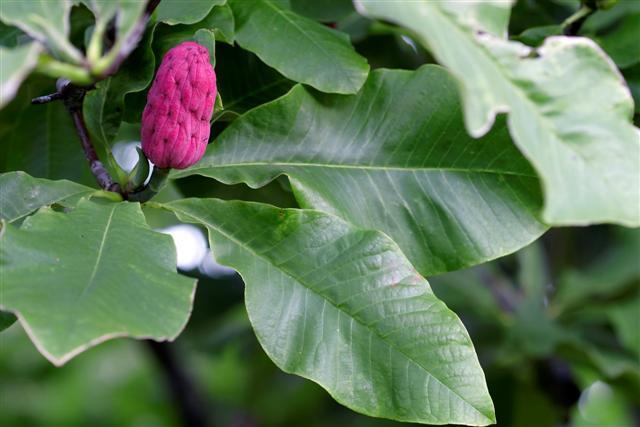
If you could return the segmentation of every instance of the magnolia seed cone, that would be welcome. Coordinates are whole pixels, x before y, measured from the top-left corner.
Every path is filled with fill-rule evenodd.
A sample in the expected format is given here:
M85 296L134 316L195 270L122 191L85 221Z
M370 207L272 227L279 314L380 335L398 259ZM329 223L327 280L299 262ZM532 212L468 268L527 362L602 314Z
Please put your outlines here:
M216 75L210 62L208 49L196 42L184 42L169 50L164 56L148 95L142 118L141 138L143 151L156 167L184 169L198 162L204 154L210 136L210 124L216 96Z

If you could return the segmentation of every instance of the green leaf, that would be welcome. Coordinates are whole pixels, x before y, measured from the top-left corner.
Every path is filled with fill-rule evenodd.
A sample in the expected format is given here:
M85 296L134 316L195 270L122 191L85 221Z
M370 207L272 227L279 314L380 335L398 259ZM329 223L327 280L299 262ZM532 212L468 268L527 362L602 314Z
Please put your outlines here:
M196 281L176 274L176 254L171 237L149 230L139 205L131 203L99 204L84 200L70 214L58 213L46 207L26 219L20 229L9 224L4 224L0 243L0 262L3 272L0 287L0 309L14 312L40 352L56 365L61 365L79 353L105 340L121 336L162 340L172 340L181 332L189 316Z
M226 183L246 182L253 187L261 186L283 173L288 175L301 206L315 208L338 215L360 227L382 230L396 241L421 273L431 275L483 262L513 252L540 236L547 228L536 219L541 205L539 183L529 165L512 144L503 124L482 140L475 140L465 135L455 83L444 69L431 65L415 71L379 70L373 72L358 95L326 95L300 85L278 100L251 111L235 121L208 149L203 159L190 169L175 172L175 177L197 174L213 177Z
M265 351L281 369L310 379L320 384L339 402L363 414L400 420L437 424L447 423L485 425L495 422L493 406L471 341L461 322L432 292L426 280L417 273L394 242L382 233L358 229L333 216L321 212L278 208L267 205L247 202L230 202L213 199L186 199L165 205L183 220L202 224L209 230L212 247L219 261L238 270L246 283L245 298L250 320Z
M640 131L632 126L633 103L627 88L613 63L595 43L587 39L575 37L550 37L538 50L505 39L510 2L475 2L471 3L422 1L406 2L355 0L358 8L369 16L389 20L413 30L441 63L450 68L459 79L464 103L466 128L475 137L481 136L489 130L498 112L509 112L509 128L516 144L537 170L543 182L545 197L543 217L547 223L559 225L580 225L608 222L631 226L640 225L640 139Z
M215 7L202 23L206 25L206 28L213 30L216 40L222 41L229 44L233 44L235 37L235 23L233 13L230 7L226 4L221 6Z
M336 31L284 8L279 3L269 0L233 0L228 2L233 11L236 22L236 41L242 47L253 52L267 64L292 80L310 85L321 91L346 94L357 92L366 79L369 67L365 59L356 53L345 34Z
M87 195L96 191L95 189L73 182L65 180L53 181L44 179L34 178L23 172L17 171L0 174L0 219L12 222L25 216L43 206L62 202L70 199L74 200Z
M166 23L171 25L180 24L194 24L204 19L209 13L214 6L226 4L226 0L210 0L206 1L198 0L162 0L159 4L155 12L157 21Z
M37 43L29 43L11 48L0 46L0 109L13 99L23 81L36 65L38 60L38 56L41 50L41 46Z
M187 25L160 25L156 28L154 40L154 50L159 61L169 49L186 40L195 40L195 36L200 30L213 32L215 36L228 43L233 43L234 19L230 8L226 5L213 7L207 16L203 19L193 24ZM211 49L212 64L216 63Z
M34 39L49 47L54 56L60 59L78 64L82 62L83 56L81 52L71 44L67 37L69 33L69 21L68 17L72 4L70 0L49 1L37 0L21 0L19 1L3 1L0 11L0 19L5 23L19 28Z

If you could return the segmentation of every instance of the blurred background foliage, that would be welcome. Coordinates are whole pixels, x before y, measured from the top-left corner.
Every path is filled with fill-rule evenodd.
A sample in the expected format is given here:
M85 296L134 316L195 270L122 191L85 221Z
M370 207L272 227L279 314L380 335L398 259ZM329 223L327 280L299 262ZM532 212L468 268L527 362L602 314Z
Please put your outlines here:
M495 404L499 426L534 427L631 427L640 423L640 231L611 226L553 229L537 242L512 255L478 267L429 278L435 293L461 317L475 344ZM243 303L243 285L240 277L212 262L202 233L193 225L176 231L174 216L146 210L150 224L174 235L186 274L200 278L194 312L186 330L172 346L179 361L193 378L208 411L219 426L393 426L402 424L361 416L339 405L315 383L281 372L264 354L251 330ZM20 326L15 324L0 334L0 427L54 426L175 426L181 422L163 371L145 343L123 339L110 341L84 353L61 368L55 368L37 352ZM35 175L92 182L62 105L29 106L29 99L53 89L53 80L32 75L13 102L0 113L0 136L7 141L0 153L0 170L24 170ZM321 2L292 0L292 9L348 33L357 50L368 59L373 68L415 68L434 59L404 30L358 16L348 0L330 0L331 7L319 7ZM217 71L223 101L238 114L285 93L292 84L251 54L219 43L216 48ZM581 33L599 42L618 63L639 105L640 55L631 40L640 41L637 0L622 0L612 10L596 12L585 24ZM160 195L160 201L191 196L262 201L285 207L297 205L284 178L255 191L243 185L227 186L205 178L192 177L174 182ZM534 46L546 35L558 33L560 24L579 7L576 0L521 0L514 6L510 27L511 36ZM144 102L145 92L127 97L124 118L133 123L123 125L116 140L124 144L137 140L140 131L135 122ZM72 39L80 46L91 19L85 7L74 7ZM212 134L219 134L233 117L218 116ZM24 117L43 128L19 125ZM42 161L43 148L56 146L46 151L49 161ZM251 91L252 86L270 88L265 91ZM201 247L194 256L188 245ZM165 24L158 33L171 33ZM119 157L126 163L129 150ZM25 144L14 150L12 144ZM262 81L251 80L260 74ZM3 44L16 42L5 38Z

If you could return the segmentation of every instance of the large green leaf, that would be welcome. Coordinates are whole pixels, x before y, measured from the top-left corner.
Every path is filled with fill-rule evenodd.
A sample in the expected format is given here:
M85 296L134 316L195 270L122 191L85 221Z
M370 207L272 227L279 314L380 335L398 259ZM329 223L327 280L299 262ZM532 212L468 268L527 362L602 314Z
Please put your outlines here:
M500 1L475 2L355 0L358 8L367 15L392 21L413 30L424 44L429 47L438 61L450 68L460 81L467 129L474 137L486 134L498 112L509 112L509 128L516 144L537 170L543 182L545 193L544 220L554 224L583 224L611 222L632 226L640 226L640 133L631 123L633 104L629 91L613 63L595 43L588 39L573 37L550 37L538 50L505 39L510 2Z
M269 0L233 0L228 2L234 13L236 25L236 41L242 47L253 52L266 63L290 79L310 85L324 92L341 93L355 93L365 81L369 68L365 59L356 53L345 34L340 33L310 19L301 16L283 7L280 2Z
M173 339L179 334L189 317L196 280L178 275L176 271L176 254L171 237L149 230L139 204L124 203L112 204L100 204L84 200L70 214L58 213L46 207L26 219L20 229L4 222L0 239L0 264L2 271L0 286L0 309L14 312L40 352L56 365L61 365L77 354L96 344L118 336L129 336L159 340Z
M17 171L0 174L0 219L11 222L23 217L43 206L61 202L65 200L76 199L96 191L95 189L70 181L64 180L53 181L44 179L34 178L23 172Z
M72 62L81 63L83 56L81 52L71 44L67 38L69 31L69 21L68 16L72 4L71 0L50 1L46 0L21 0L19 1L3 1L0 10L0 20L8 24L18 27L34 39L48 46L52 53L59 58Z
M493 406L471 340L459 319L434 295L425 279L418 274L394 242L382 233L358 229L333 216L321 212L278 208L268 205L245 202L230 202L213 199L186 199L165 205L184 220L198 223L208 227L212 247L219 261L238 270L246 283L246 304L251 322L264 349L281 369L317 381L338 401L355 410L369 415L422 423L486 425L495 422Z
M503 124L485 138L476 141L465 134L455 83L444 69L436 66L426 66L414 72L382 70L372 72L366 84L356 96L327 95L299 86L280 99L250 112L238 119L211 145L201 162L188 170L177 172L175 177L197 174L213 177L227 183L245 182L256 188L283 173L288 175L301 205L331 212L361 227L383 230L396 241L421 273L430 275L479 263L513 252L540 236L547 228L536 219L541 205L538 180L531 168L512 143Z
M0 46L0 109L13 99L16 94L21 83L36 65L41 48L38 43L30 43L12 48Z

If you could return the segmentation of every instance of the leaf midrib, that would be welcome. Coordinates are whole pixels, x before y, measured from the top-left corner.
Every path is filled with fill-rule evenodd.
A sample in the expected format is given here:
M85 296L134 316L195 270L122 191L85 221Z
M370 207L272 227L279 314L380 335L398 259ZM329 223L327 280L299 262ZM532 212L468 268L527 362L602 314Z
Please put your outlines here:
M328 302L337 310L343 313L367 330L371 331L379 340L414 364L428 374L428 375L439 383L453 395L459 398L460 400L473 409L484 418L489 421L493 419L485 414L434 375L430 371L400 349L394 346L387 340L379 334L377 330L371 328L360 320L334 303L334 302L324 296L314 289L303 285L303 281L290 272L285 270L280 266L275 264L266 256L257 252L250 247L242 244L238 239L222 230L221 228L212 224L207 220L188 212L178 209L183 214L215 230L233 243L249 252L257 258L262 259L305 288L308 289L322 299ZM176 209L173 205L164 205L172 210Z
M105 226L100 243L97 254L96 259L91 275L87 284L80 295L80 300L86 294L93 288L95 277L99 267L105 243L117 205L113 205Z
M469 169L449 167L417 167L409 168L394 166L361 165L345 164L331 164L315 163L293 162L248 162L244 163L232 163L216 165L211 165L188 169L186 172L196 172L209 169L246 167L257 166L292 167L312 167L332 169L347 169L373 171L397 171L410 173L423 171L444 172L481 173L501 175L505 175L518 176L530 178L537 178L537 176L532 174L514 172L512 171L502 171L489 169L473 168Z

